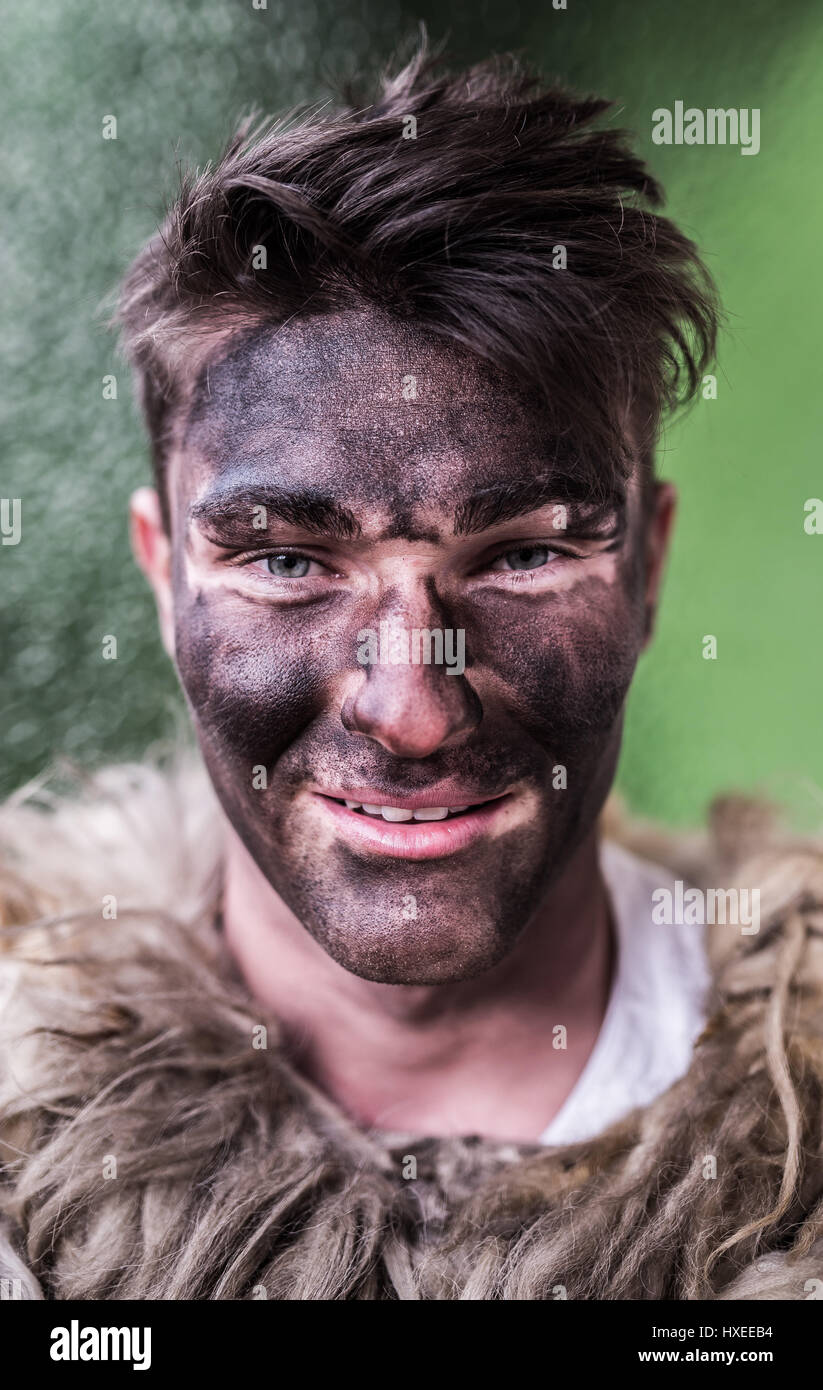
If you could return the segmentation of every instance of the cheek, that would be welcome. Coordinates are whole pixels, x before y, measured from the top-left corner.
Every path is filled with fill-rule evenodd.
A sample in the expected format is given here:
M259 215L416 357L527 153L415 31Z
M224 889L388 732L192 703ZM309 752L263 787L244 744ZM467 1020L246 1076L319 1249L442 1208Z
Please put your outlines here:
M299 618L278 618L277 624L256 608L247 609L221 594L203 592L179 595L175 617L177 668L203 741L224 756L270 767L319 711L324 683L323 663L301 627Z
M467 649L477 653L478 660L502 686L502 697L520 721L538 741L557 745L558 740L579 742L610 732L622 709L642 644L643 610L632 590L619 581L591 579L542 602L515 604L507 596L492 594L483 597L480 617L471 636L467 631Z

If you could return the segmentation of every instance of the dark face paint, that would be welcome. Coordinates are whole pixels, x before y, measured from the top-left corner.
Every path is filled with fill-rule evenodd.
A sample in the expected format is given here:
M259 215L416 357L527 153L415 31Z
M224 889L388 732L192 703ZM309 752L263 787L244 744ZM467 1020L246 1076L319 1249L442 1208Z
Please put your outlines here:
M439 543L451 540L453 516L470 493L547 472L547 422L541 407L476 359L377 315L351 314L257 331L221 351L199 377L172 470L176 660L208 768L225 811L264 875L323 948L346 968L366 978L403 984L465 979L500 961L534 917L553 881L591 830L616 770L625 699L645 632L640 501L630 499L627 535L609 550L572 562L556 585L535 592L465 584ZM264 588L238 587L225 550L185 548L186 517L191 504L237 483L256 489L312 488L322 513L324 499L340 503L361 522L364 535L334 540L335 554L356 555L350 580L299 603L273 604ZM449 778L471 787L476 802L513 788L522 814L516 828L447 858L418 862L374 857L354 849L319 822L310 786L377 786L405 796ZM421 756L392 750L359 730L351 713L370 691L381 715L381 672L357 664L357 633L386 619L465 631L466 671L458 677L434 666L415 673L421 699L456 732ZM372 561L394 539L391 565L378 571ZM560 765L566 769L566 789L553 787ZM420 583L407 582L411 560ZM401 687L385 685L386 701Z

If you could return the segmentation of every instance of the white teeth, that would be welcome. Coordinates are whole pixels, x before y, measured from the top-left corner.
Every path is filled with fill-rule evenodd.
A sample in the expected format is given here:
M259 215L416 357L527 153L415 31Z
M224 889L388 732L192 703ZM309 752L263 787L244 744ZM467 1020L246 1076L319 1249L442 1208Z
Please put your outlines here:
M414 811L398 807L373 805L361 803L353 800L345 800L346 808L352 810L361 810L369 815L383 818L386 822L396 823L413 821L437 821L445 819L450 813L454 815L468 809L468 805L451 807L421 807Z

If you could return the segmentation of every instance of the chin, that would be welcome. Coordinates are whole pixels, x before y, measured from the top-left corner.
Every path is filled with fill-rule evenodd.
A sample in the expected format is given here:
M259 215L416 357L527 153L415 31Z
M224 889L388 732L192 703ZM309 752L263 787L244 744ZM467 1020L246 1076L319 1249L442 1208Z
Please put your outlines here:
M369 981L400 985L429 985L455 983L473 978L492 968L506 955L513 942L491 921L480 921L475 917L461 921L431 921L427 926L419 917L392 921L389 917L375 917L373 903L361 917L355 910L338 906L332 921L313 921L303 916L304 924L325 952L347 971ZM391 915L396 919L398 915L396 907Z

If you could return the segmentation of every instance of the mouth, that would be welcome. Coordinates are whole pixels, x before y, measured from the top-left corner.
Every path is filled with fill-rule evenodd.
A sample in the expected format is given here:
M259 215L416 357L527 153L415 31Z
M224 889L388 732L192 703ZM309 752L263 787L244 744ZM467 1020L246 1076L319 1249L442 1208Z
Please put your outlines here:
M509 792L478 802L443 800L436 803L422 795L387 802L315 791L314 796L326 813L332 817L338 833L355 848L393 857L417 860L441 858L463 850L497 830L513 799Z

